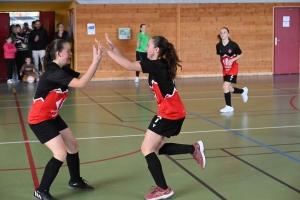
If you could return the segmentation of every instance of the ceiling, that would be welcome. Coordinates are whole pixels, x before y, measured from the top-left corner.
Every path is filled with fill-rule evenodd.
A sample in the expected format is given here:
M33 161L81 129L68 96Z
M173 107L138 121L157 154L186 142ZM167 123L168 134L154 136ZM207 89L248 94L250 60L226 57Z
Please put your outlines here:
M295 3L299 3L300 1L300 0L76 0L77 3L82 4L163 4L180 3L184 4L189 3L289 3L287 2ZM12 3L39 2L49 2L49 0L0 0L0 3ZM51 0L51 2L71 2L74 0Z

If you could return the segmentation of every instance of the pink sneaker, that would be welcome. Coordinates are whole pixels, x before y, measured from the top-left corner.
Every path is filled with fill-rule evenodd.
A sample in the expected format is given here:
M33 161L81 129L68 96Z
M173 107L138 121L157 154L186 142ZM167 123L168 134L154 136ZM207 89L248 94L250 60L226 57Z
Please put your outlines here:
M196 143L194 144L193 145L195 149L194 153L192 155L197 162L200 166L200 168L203 170L205 168L206 160L205 162L204 146L203 142L201 140Z
M150 190L151 192L148 194L144 196L145 200L155 200L166 199L173 196L174 194L174 193L170 187L169 187L165 190L157 186L153 186L155 187L151 187Z

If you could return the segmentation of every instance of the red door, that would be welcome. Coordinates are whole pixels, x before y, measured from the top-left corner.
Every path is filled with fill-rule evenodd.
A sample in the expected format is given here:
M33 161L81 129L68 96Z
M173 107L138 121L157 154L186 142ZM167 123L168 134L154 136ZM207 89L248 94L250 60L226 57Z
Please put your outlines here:
M7 69L6 65L4 61L4 56L3 45L5 42L5 37L11 32L9 31L10 25L10 20L9 13L0 13L0 48L0 78L7 78Z
M47 31L49 38L49 42L50 44L53 40L55 31L55 13L54 11L44 12L41 11L40 14L40 19L42 27L47 30Z
M300 20L300 15L299 8L275 8L274 36L274 74L284 74L299 73L299 36L300 26L299 28Z

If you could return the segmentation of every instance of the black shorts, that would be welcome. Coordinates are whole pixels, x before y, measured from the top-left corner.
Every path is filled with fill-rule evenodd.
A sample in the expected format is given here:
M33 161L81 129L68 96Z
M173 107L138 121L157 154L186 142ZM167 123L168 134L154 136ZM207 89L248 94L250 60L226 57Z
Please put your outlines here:
M145 60L147 59L147 53L145 52L140 52L136 51L136 61Z
M43 144L49 141L59 135L61 133L58 131L61 131L69 127L67 125L59 115L55 118L55 119L44 121L37 124L29 124L29 125L31 129L34 133L40 142Z
M224 77L223 75L223 80L224 82L228 82L235 83L236 85L237 81L237 75L225 75Z
M177 120L171 120L160 117L156 115L155 115L152 120L148 128L150 130L154 132L159 135L169 138L172 136L175 136L179 134L184 120L186 118L184 118Z

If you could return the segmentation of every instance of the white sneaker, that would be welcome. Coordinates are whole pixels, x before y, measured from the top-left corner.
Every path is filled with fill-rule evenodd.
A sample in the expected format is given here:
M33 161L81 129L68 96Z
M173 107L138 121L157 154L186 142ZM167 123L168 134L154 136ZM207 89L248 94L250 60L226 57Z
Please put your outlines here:
M231 106L227 106L227 105L222 109L219 111L222 113L233 112L234 110L235 109Z
M136 77L135 80L136 83L140 82L139 81L139 77Z
M8 84L12 84L13 83L12 79L8 79L7 82Z
M248 88L246 87L243 88L244 92L241 94L243 101L243 102L247 102L248 98L248 94L247 96L248 92Z

